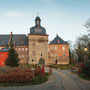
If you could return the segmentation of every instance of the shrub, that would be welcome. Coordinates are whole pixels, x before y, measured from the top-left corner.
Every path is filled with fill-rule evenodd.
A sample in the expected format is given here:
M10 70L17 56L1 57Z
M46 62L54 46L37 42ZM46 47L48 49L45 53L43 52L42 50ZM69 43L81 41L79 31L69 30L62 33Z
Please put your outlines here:
M37 66L37 64L33 65L31 64L27 64L23 65L25 64L20 64L19 67L22 68L36 68Z
M82 68L81 67L82 73L88 77L90 77L90 62L86 62Z
M38 75L42 74L42 70L39 66L38 68L35 68L34 74L37 75Z
M16 68L12 70L7 73L1 73L0 76L0 83L23 83L27 82L32 81L32 76L33 76L32 72L30 68L22 69L24 68Z

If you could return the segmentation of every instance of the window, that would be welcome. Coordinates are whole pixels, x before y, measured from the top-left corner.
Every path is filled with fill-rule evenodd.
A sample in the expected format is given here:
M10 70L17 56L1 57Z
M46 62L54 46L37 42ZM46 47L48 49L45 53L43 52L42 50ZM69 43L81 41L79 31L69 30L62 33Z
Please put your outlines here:
M24 55L22 55L22 58L24 58Z
M33 42L33 45L35 45L35 42Z
M53 54L51 52L51 57L53 57Z
M55 50L57 50L57 46L55 46Z
M61 43L59 42L61 41L57 40L58 43Z
M1 56L3 57L5 55L2 54Z
M2 44L4 45L5 43L3 40Z
M51 50L53 50L53 46L51 46Z
M14 49L17 51L17 48Z
M55 53L55 56L57 56L57 53Z
M19 58L21 58L21 55L19 55Z
M24 44L24 41L20 42L23 44Z
M4 62L1 63L4 64Z
M65 46L64 47L63 45L62 50L65 50Z
M26 51L28 51L28 48L26 48Z
M26 58L28 58L28 55L26 55Z
M19 40L21 40L21 37L19 35Z
M16 42L14 40L14 46Z
M63 56L66 56L65 52L64 54L63 52Z
M24 51L24 48L22 48L22 51Z
M21 48L19 48L19 51L21 51Z

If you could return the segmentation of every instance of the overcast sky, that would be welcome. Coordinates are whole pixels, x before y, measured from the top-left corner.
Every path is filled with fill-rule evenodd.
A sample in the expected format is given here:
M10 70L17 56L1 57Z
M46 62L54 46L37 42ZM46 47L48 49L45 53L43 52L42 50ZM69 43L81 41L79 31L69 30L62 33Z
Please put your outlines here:
M13 34L26 34L30 33L30 27L34 26L35 24L35 20L34 22L36 15L37 17L37 12L39 12L39 15L42 21L41 20L41 25L46 28L47 34L49 34L49 40L52 40L56 35L57 34L66 41L68 40L75 41L77 35L78 37L81 33L82 34L86 33L86 28L82 25L84 25L86 20L89 18L90 18L90 0L0 0L0 34L9 34L12 30Z

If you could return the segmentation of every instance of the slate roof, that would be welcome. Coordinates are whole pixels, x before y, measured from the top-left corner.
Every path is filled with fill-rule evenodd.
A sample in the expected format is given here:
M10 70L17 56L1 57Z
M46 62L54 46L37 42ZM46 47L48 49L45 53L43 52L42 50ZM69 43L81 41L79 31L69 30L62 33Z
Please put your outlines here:
M41 20L39 16L37 16L35 20L35 26L34 26L30 28L30 34L37 35L46 35L46 29L40 25ZM38 24L37 22L38 20Z
M51 44L69 44L57 35L50 43ZM59 39L59 43L58 41Z
M7 52L11 49L9 48L2 48L1 47L0 52Z
M27 46L28 44L28 39L26 35L24 34L13 34L11 40L12 38L13 45L15 40L15 46ZM8 45L9 37L11 35L0 35L0 46L7 46ZM3 45L3 40L5 43ZM22 43L23 41L23 45Z
M40 26L41 27L32 26L34 27L30 28L30 34L39 35L46 35L46 31L44 27Z

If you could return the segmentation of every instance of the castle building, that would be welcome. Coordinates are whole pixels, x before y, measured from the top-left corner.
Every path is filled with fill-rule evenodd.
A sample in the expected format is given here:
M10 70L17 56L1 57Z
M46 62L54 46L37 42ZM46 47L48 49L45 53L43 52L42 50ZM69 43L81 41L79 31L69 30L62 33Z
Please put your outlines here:
M20 62L19 63L27 64L28 62L28 39L26 35L24 34L12 34L12 31L10 35L9 34L5 35L0 35L0 48L1 50L10 46L10 44L11 40L13 44L16 51L17 51L19 59L20 59ZM5 51L4 52L5 54Z
M45 66L47 64L48 58L48 34L47 36L45 28L41 26L41 22L40 17L37 16L35 20L35 26L31 27L30 30L30 34L28 34L28 41L29 55L29 64L38 64L40 59L43 58Z
M58 33L57 36L50 42L49 47L49 60L48 58L49 63L54 64L69 64L69 44L63 40L63 39L58 36Z
M56 64L54 63L59 64L68 64L69 62L69 50L68 43L63 40L57 35L53 41L48 45L48 36L50 36L46 34L46 30L45 28L41 26L41 20L39 16L38 15L35 19L35 26L31 27L30 29L30 33L28 35L22 34L13 34L12 31L10 35L8 34L0 35L0 55L1 55L0 57L4 59L0 60L3 65L5 64L3 64L8 54L7 50L5 49L9 47L11 42L12 42L12 45L13 43L15 49L18 54L19 59L20 59L19 63L22 64L39 64L43 59L42 63L46 65L50 63ZM48 52L48 48L49 46L49 50ZM1 63L0 65L2 66ZM4 57L5 55L5 59Z
M8 54L9 48L4 48L0 49L0 66L5 66L5 61L8 56Z

